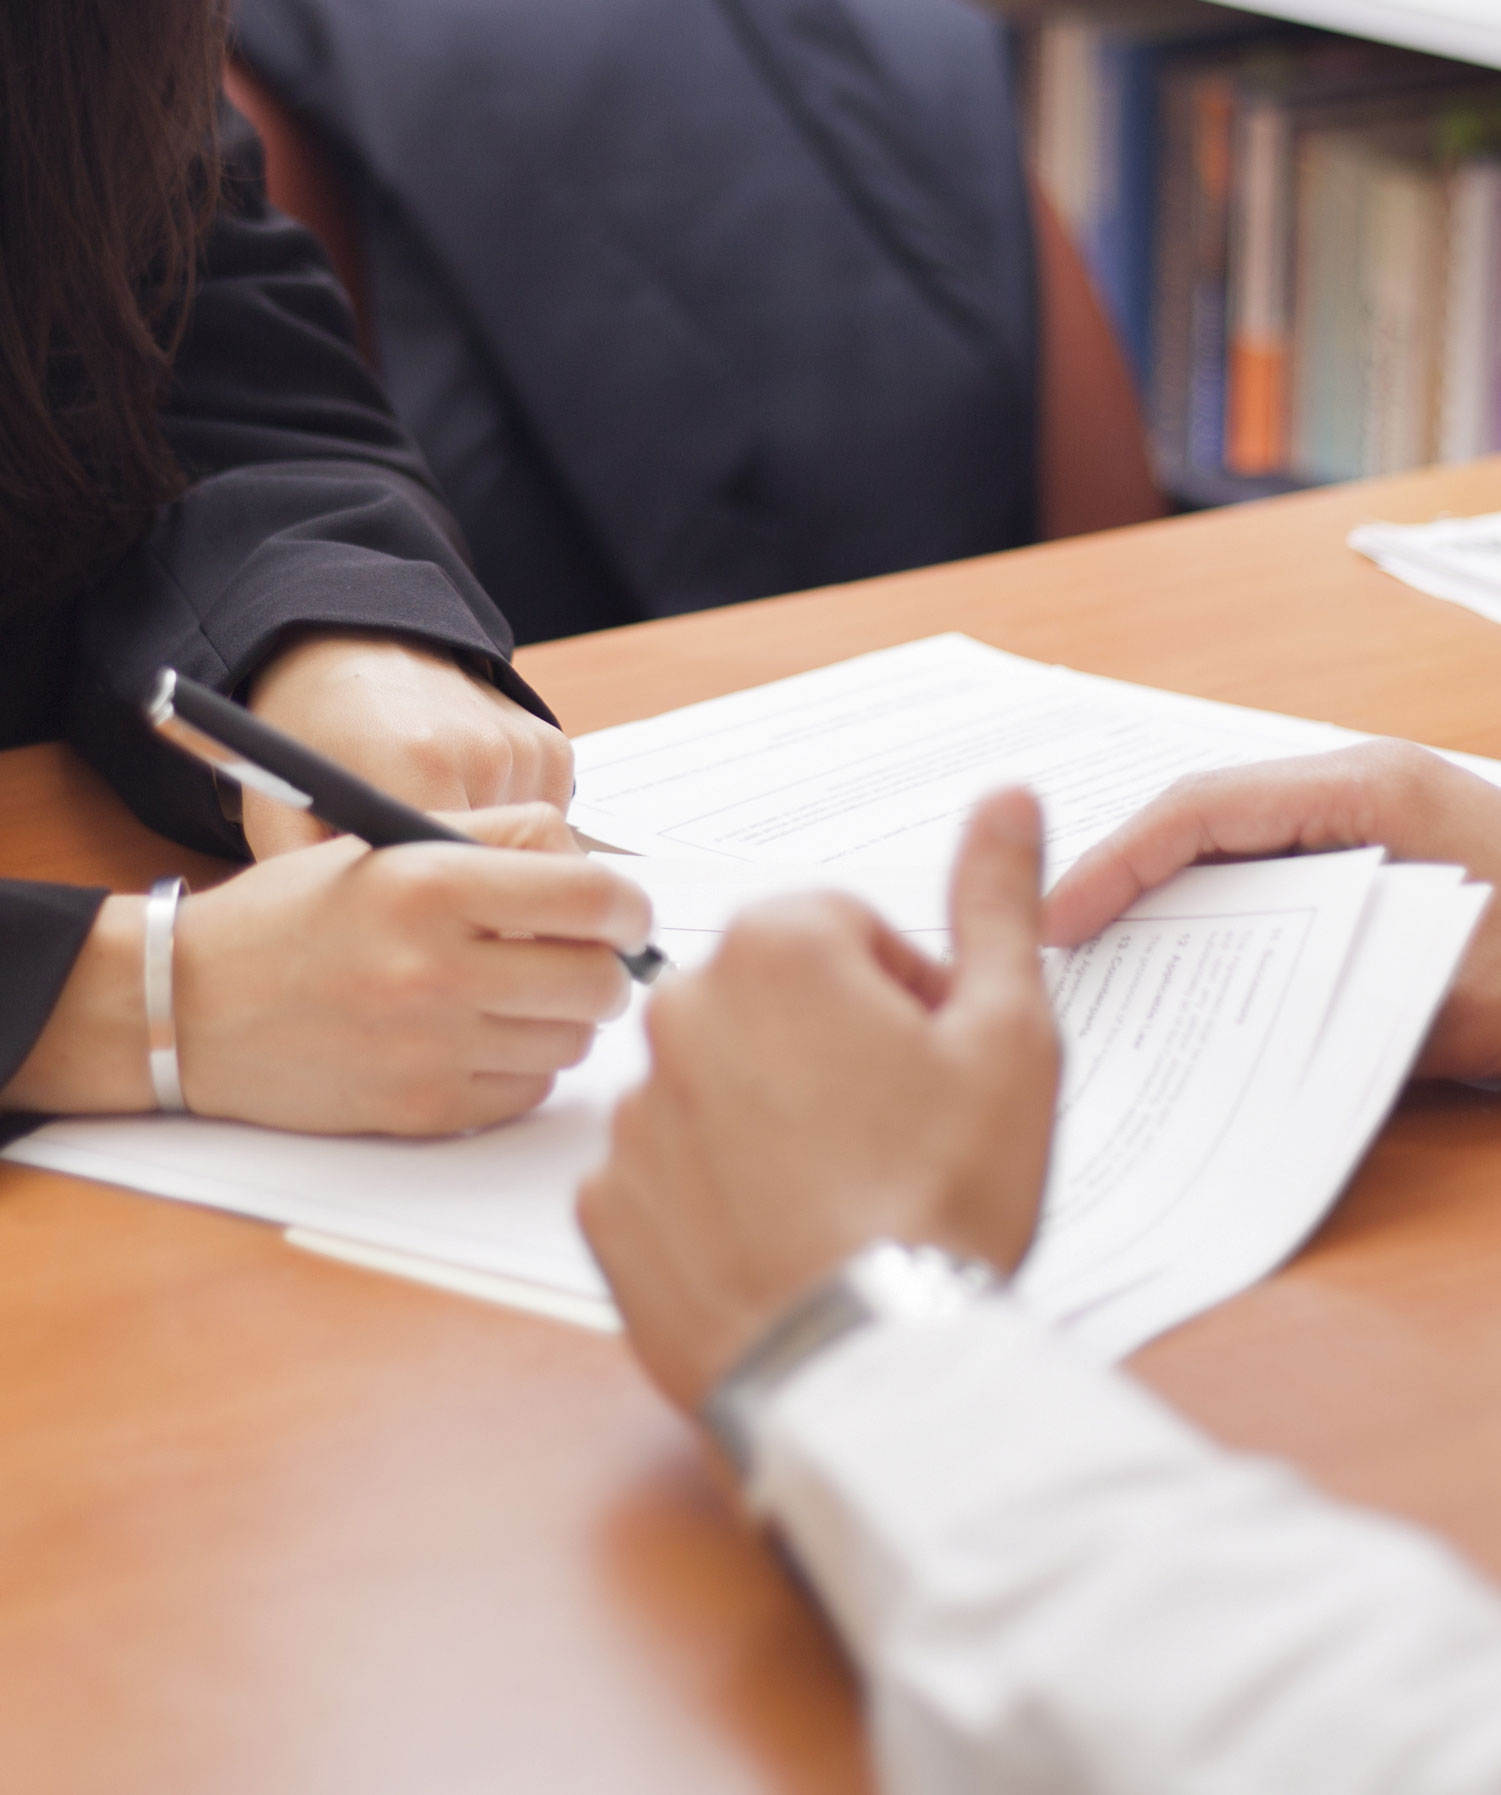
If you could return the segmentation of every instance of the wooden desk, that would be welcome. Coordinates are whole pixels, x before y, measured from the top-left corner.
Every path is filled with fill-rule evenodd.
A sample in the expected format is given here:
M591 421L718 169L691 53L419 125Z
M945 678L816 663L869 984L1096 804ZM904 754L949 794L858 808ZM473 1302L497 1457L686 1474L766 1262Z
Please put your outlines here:
M301 1257L258 1225L9 1167L0 1185L0 1783L30 1795L332 1795L593 1795L841 1795L867 1787L851 1689L831 1644L762 1550L729 1516L688 1432L647 1389L618 1344ZM945 628L1098 671L1501 755L1501 629L1392 584L1341 546L1354 521L1501 508L1501 460L1472 469L1356 488L529 650L522 665L580 731ZM1332 1488L1424 1519L1501 1574L1501 1102L1443 1089L1409 1099L1321 1238L1286 1274L1145 1351L1139 1370L1225 1439L1290 1454ZM135 885L190 858L146 834L63 752L44 747L0 759L0 870Z

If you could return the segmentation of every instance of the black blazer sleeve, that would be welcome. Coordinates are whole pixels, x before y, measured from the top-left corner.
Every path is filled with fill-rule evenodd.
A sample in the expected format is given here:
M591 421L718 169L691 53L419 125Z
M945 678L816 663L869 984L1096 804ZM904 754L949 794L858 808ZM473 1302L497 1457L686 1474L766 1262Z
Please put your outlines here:
M435 494L429 473L357 350L351 310L313 237L266 205L259 144L242 120L229 116L227 201L213 230L165 416L167 434L192 484L120 566L81 601L76 628L78 652L65 707L67 735L146 821L180 841L213 853L244 856L239 829L225 820L209 776L151 738L135 711L156 667L166 662L223 692L238 689L291 629L341 627L406 633L484 663L499 687L551 722L550 712L508 665L513 638L505 620L471 572L457 529Z
M0 1088L8 1083L30 1051L53 1008L107 893L101 890L0 880L0 989L5 995L0 1010ZM24 1130L34 1119L0 1111L0 1145Z

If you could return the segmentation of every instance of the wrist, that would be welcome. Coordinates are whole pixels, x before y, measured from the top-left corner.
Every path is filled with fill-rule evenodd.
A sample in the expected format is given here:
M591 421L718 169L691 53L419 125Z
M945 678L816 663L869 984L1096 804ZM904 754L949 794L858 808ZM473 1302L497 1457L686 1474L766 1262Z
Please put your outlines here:
M56 1113L124 1113L156 1108L148 1068L148 1038L143 977L146 899L114 895L104 901L41 1036L2 1094L5 1108Z
M745 1484L754 1480L757 1429L762 1414L779 1389L815 1360L864 1327L895 1321L918 1324L946 1320L995 1294L1004 1284L1000 1273L986 1261L959 1257L937 1246L913 1246L878 1239L851 1256L830 1277L790 1306L767 1328L712 1389L702 1405L700 1415Z
M317 679L355 679L367 667L392 667L415 661L444 671L463 672L456 653L441 643L365 629L307 628L284 633L270 656L254 671L244 689L247 706L254 710L279 697L278 688L304 674Z

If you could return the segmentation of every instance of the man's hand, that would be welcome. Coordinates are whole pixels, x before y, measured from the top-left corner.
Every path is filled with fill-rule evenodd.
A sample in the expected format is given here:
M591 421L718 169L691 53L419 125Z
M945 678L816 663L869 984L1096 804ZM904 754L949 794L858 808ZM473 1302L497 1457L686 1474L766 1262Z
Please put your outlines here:
M313 634L299 638L265 665L252 684L248 706L262 719L418 809L460 811L540 800L565 810L572 793L572 750L565 736L441 654L396 639L348 634ZM330 833L317 820L246 791L243 816L247 841L257 859L311 844Z
M649 1083L619 1106L610 1161L581 1192L581 1221L618 1297L637 1351L671 1397L690 1408L791 1301L874 1237L939 1243L1014 1269L1032 1238L1047 1163L1059 1058L1038 957L1039 816L1030 796L1009 791L977 812L956 867L952 897L955 965L940 969L856 902L827 895L768 904L735 925L709 969L663 988L648 1014L654 1064Z
M1396 859L1461 864L1477 879L1501 886L1501 791L1422 748L1390 740L1328 754L1197 776L1181 781L1079 861L1049 896L1044 917L1047 940L1065 946L1087 939L1131 906L1140 895L1196 861L1381 845ZM1493 904L1476 935L1418 1066L1419 1075L1478 1079L1501 1076L1501 915Z

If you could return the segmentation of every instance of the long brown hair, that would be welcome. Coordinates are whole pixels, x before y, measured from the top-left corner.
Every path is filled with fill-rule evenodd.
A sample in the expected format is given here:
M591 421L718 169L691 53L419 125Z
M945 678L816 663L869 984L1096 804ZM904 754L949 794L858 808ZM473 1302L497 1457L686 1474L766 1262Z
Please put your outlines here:
M147 527L155 507L177 495L184 482L162 434L159 413L191 293L201 239L218 196L215 105L223 68L223 0L0 0L0 609L7 612L62 597L111 565Z

